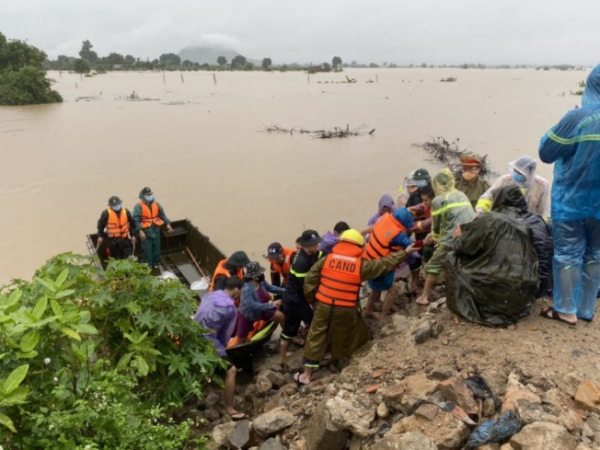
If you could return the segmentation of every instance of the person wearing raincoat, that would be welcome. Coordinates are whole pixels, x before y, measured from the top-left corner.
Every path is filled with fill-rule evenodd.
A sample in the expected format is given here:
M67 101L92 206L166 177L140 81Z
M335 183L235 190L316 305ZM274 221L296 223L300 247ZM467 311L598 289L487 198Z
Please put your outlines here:
M406 206L409 199L413 193L418 190L417 182L414 178L414 170L409 176L405 178L403 186L399 188L396 200L396 207L398 208Z
M453 248L445 261L446 273L447 305L450 310L469 321L490 326L507 326L529 315L533 307L535 296L538 289L538 258L533 243L532 231L521 217L521 210L509 206L512 202L507 202L505 192L501 190L498 194L492 212L481 215L469 223L460 225L458 235L453 244ZM519 189L514 187L519 195Z
M550 219L550 183L540 176L536 175L537 162L532 157L524 156L508 164L509 174L499 177L494 183L480 198L475 207L477 213L479 214L490 211L493 199L493 192L501 187L509 185L516 186L521 188L527 202L529 212L541 215L545 219Z
M445 169L435 175L432 181L434 191L436 196L432 204L432 234L428 236L427 241L435 241L437 247L431 258L424 267L425 283L423 293L415 300L419 305L429 305L429 294L436 280L443 270L446 257L451 250L454 240L453 234L457 229L459 225L470 222L475 218L475 212L467 196L456 189L454 177L449 169Z
M532 230L533 244L538 257L539 265L538 273L539 277L539 288L535 298L544 297L548 291L552 289L552 261L554 250L551 227L540 215L528 211L528 206L521 190L518 186L507 185L493 192L493 199L492 212L506 214L514 218L522 220Z
M588 76L582 100L582 107L568 112L541 140L539 154L542 161L549 164L554 163L554 179L552 189L552 207L553 235L555 248L553 269L554 281L553 295L554 299L553 306L542 311L543 316L573 325L579 320L591 321L594 317L598 291L600 287L600 64Z

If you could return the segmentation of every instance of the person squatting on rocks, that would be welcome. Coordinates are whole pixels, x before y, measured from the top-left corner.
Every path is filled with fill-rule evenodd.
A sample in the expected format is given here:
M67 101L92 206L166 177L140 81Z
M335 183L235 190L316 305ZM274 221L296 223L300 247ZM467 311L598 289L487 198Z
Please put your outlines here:
M376 278L388 272L408 258L408 253L414 251L412 247L371 260L365 259L364 240L360 232L350 229L341 234L340 240L331 253L314 264L306 275L303 288L306 301L314 305L314 314L304 350L304 360L305 370L303 374L297 373L293 376L298 384L309 384L313 371L317 369L326 352L330 351L332 360L338 360L348 358L359 348L369 340L369 330L360 312L359 294L362 281Z
M155 201L153 192L149 187L145 187L140 192L139 197L140 201L135 206L133 212L133 217L139 232L143 254L143 260L147 265L153 269L158 269L160 265L161 245L161 233L162 227L165 223L167 231L172 232L170 221L166 215L161 205Z
M234 399L237 370L227 355L226 350L227 345L235 330L238 316L237 310L233 299L239 297L245 281L234 276L227 279L223 290L217 290L204 296L193 318L204 330L211 330L204 337L212 341L220 358L224 360L227 366L225 377L225 402L226 412L232 420L241 420L248 417L234 408Z
M100 247L104 239L108 239L107 243L111 258L116 259L125 259L133 254L136 237L139 231L135 222L130 212L122 206L122 202L120 198L116 196L110 196L108 203L108 207L102 212L97 225L97 231L98 235L97 246Z
M255 261L250 263L246 267L246 273L244 279L245 283L241 292L238 315L237 330L236 334L238 339L238 343L244 343L248 341L249 333L253 330L255 321L273 321L283 325L285 317L280 310L282 301L278 300L269 303L269 293L278 294L282 294L285 290L280 287L271 285L265 281L264 271L266 270Z
M297 336L302 322L310 327L313 316L313 311L310 305L306 301L303 288L306 276L313 264L317 262L321 254L318 249L318 246L322 240L318 233L313 230L307 230L302 233L300 243L301 249L296 255L292 264L283 296L283 312L285 316L285 323L281 332L280 349L280 364L285 364L286 354L289 347L289 342L293 342L300 346L304 345L304 341Z
M541 140L539 155L543 162L554 165L554 177L552 189L552 228L555 248L553 266L554 287L553 292L553 307L541 312L544 317L561 321L574 326L578 320L591 321L594 317L598 291L600 287L600 64L588 76L582 99L582 107L568 112Z

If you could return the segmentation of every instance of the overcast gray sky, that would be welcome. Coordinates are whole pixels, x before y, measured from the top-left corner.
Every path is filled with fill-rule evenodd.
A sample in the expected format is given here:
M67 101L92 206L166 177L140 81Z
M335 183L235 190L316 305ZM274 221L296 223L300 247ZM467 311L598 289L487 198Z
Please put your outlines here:
M270 56L274 62L323 62L338 54L345 61L443 64L468 62L489 64L508 63L555 64L562 63L594 65L600 62L600 0L295 0L0 0L0 31L10 38L24 39L47 52L52 59L61 54L76 56L84 39L89 39L101 57L112 51L152 59L163 53L177 52L192 42L216 42L231 46L245 56L258 59Z

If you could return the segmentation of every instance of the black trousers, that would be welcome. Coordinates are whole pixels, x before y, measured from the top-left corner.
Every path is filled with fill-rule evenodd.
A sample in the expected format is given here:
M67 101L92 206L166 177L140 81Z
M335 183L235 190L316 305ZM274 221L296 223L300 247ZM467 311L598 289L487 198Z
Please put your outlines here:
M283 307L283 311L285 315L285 322L281 334L281 338L285 340L290 340L297 335L302 321L308 326L311 324L313 316L313 310L309 304L305 301L300 301L286 302L284 298Z
M126 238L109 238L108 245L110 252L110 256L115 259L126 259L133 254L133 245L131 240Z

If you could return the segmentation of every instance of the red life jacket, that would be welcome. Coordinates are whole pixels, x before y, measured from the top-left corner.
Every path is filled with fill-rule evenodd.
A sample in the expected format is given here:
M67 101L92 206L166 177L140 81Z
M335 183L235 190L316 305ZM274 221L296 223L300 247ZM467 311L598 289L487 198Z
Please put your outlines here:
M325 304L344 307L355 307L359 299L360 288L362 280L360 275L362 260L362 248L357 245L347 242L342 241L333 247L332 253L327 256L321 272L321 277L319 287L315 297L319 301Z

